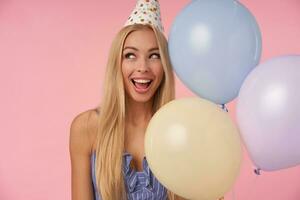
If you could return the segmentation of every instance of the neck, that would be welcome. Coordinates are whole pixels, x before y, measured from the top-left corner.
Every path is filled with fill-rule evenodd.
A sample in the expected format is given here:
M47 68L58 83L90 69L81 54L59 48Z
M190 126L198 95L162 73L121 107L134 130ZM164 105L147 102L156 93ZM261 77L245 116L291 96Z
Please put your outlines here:
M153 105L153 100L151 99L150 101L146 102L137 102L129 98L128 99L126 106L126 124L129 124L135 126L143 126L148 123L151 118L153 114L152 103Z

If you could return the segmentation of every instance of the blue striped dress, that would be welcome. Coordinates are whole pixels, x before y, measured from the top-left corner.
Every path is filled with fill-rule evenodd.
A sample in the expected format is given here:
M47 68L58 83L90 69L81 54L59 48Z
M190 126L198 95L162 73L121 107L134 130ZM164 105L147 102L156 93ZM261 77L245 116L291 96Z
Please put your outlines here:
M136 171L130 167L130 163L133 157L130 153L125 152L123 155L123 166L122 168L124 176L125 184L127 195L128 200L167 200L167 191L165 187L161 184L159 182L155 177L151 171L149 167L145 156L143 159L143 171ZM94 200L102 200L101 195L96 186L95 165L95 161L96 155L94 151L91 157L92 178L94 193Z

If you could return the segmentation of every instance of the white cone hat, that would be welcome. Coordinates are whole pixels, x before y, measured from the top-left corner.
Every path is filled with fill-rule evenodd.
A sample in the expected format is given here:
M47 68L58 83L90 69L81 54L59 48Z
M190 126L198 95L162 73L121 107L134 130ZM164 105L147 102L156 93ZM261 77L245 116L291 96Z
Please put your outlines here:
M135 24L149 24L154 26L160 30L161 32L165 32L161 22L160 6L158 0L137 0L136 6L135 7L124 26Z

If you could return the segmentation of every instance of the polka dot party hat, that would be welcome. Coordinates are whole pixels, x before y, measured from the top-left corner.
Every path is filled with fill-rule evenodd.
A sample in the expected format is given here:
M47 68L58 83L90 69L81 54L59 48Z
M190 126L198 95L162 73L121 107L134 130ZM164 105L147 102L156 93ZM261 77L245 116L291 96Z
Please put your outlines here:
M154 26L160 30L162 33L164 30L164 29L162 25L161 20L160 8L158 0L137 0L137 2L135 8L132 12L124 26L135 24L149 24Z

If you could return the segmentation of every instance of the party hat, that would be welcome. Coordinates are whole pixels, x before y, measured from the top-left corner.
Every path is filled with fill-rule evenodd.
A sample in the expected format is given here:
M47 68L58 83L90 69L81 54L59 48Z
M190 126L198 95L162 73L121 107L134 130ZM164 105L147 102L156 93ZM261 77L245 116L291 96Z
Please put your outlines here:
M160 6L158 0L137 0L136 6L135 7L124 26L135 24L149 24L154 26L160 30L162 33L164 30L161 21Z

